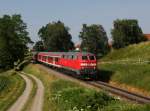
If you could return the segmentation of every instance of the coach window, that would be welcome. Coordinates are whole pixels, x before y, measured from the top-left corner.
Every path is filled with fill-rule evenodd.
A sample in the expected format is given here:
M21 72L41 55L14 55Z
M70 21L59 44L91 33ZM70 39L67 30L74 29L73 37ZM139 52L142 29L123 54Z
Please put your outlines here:
M82 56L82 60L88 60L88 57L86 56Z
M46 55L44 58L45 62L47 58L47 57Z
M48 61L51 62L52 58L50 57L48 57Z
M55 62L58 62L58 58L55 58Z

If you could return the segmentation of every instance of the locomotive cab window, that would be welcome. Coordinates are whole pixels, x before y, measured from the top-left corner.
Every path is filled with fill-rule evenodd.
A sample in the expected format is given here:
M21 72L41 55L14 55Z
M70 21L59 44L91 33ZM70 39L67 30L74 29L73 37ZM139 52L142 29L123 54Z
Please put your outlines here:
M86 56L82 56L82 60L88 60L88 57Z
M95 57L93 56L89 56L90 61L91 60L95 60Z

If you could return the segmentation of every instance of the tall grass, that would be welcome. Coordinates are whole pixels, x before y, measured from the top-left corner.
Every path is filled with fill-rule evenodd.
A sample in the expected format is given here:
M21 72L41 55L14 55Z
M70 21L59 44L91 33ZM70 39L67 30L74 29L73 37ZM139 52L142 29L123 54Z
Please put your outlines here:
M128 47L117 50L112 51L112 52L102 59L100 60L103 61L109 61L112 63L105 62L107 63L103 62L102 65L100 61L98 66L100 70L103 70L100 72L112 72L109 74L105 75L105 73L101 73L102 76L103 74L103 78L108 79L107 81L113 81L131 86L134 87L142 89L140 90L150 91L150 83L149 85L150 79L150 64L149 62L145 63L140 63L140 61L137 63L133 61L138 61L140 57L140 60L143 60L150 61L150 42L146 42L138 44L132 45L131 45ZM123 61L116 62L118 61L116 60L126 60L124 59L130 60L125 62Z
M59 81L54 81L51 85L51 89L54 89L52 90L51 91L51 97L50 101L56 106L58 107L54 107L56 108L52 110L56 111L72 111L76 110L91 111L95 111L109 105L112 101L117 101L112 97L107 95L106 93L102 92L98 92L78 86L74 83L70 82L71 81L57 80Z
M115 50L113 51L101 60L106 61L110 60L108 61L115 60L126 59L128 58L136 60L137 58L137 61L140 57L140 59L149 60L150 60L150 55L149 57L150 53L150 42L143 42L145 43L136 44L128 46L128 47L117 50Z
M92 89L87 88L82 86L77 83L57 78L52 74L51 74L47 71L43 69L37 65L32 65L30 64L23 70L27 73L33 74L34 75L41 79L44 84L45 88L44 104L43 111L87 111L137 111L145 111L145 109L148 109L147 106L142 106L135 104L125 102L117 100L110 96L106 93L102 91L103 92L98 92Z
M125 84L135 87L142 89L144 89L148 91L150 91L150 83L149 85L150 79L150 64L148 65L140 65L130 64L132 65L128 64L103 64L100 66L100 70L111 71L112 71L112 74L110 75L100 74L104 76L109 76L109 80L117 82L124 84Z

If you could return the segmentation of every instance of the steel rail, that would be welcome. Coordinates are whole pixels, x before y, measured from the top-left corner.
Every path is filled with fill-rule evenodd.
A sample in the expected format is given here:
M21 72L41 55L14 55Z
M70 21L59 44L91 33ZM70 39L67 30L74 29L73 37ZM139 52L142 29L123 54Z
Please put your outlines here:
M86 83L89 84L99 88L101 88L112 93L113 94L115 94L128 99L129 100L133 101L137 103L144 104L150 104L150 97L148 97L138 94L131 92L128 91L120 88L115 87L107 83L100 81L91 81Z

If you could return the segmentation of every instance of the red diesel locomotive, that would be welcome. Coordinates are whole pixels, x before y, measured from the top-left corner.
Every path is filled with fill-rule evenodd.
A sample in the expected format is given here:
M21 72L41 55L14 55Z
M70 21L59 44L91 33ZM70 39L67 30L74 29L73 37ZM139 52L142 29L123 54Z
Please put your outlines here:
M61 69L65 69L75 72L79 77L88 78L96 78L97 72L97 61L95 55L91 53L85 52L39 52L35 54L33 54L33 60L35 61L46 64L50 66L56 67Z

